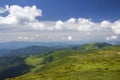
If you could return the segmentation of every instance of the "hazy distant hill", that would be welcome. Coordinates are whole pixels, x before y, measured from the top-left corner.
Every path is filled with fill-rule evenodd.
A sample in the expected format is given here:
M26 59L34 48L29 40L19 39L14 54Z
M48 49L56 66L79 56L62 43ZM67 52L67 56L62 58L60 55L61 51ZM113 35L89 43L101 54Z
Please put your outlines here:
M112 46L111 44L107 43L88 43L86 44L85 44L73 47L71 49L77 50L88 51L86 50L91 50L100 49L105 47Z
M59 48L68 46L73 44L75 43L63 42L21 42L15 41L17 42L1 42L0 45L0 49L15 49L27 47L31 46L35 46L33 45L38 46L51 47L59 47Z
M21 48L10 51L10 53L8 54L13 55L23 56L24 57L25 56L38 54L42 53L46 53L52 51L56 49L55 47L51 47L37 46L31 46L29 47Z
M9 49L0 49L0 57L3 56L7 55L11 50Z
M56 47L51 47L37 46L28 46L30 47L26 47L17 49L10 50L6 49L1 49L0 52L0 57L5 56L14 56L12 55L27 57L25 56L32 55L36 55L37 54L49 52L57 49Z

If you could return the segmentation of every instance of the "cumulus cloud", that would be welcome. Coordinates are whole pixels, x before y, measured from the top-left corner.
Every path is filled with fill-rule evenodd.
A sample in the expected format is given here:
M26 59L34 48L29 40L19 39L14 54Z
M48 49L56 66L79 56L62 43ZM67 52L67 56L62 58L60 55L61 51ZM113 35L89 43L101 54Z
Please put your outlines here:
M55 29L58 30L62 30L64 27L64 23L60 20L56 22Z
M75 23L76 21L76 19L75 18L71 18L66 21L69 23Z
M112 37L107 37L106 40L107 41L117 40L118 37L114 35L110 36Z
M116 34L120 34L120 20L117 21L113 22L115 23L112 23L111 27L112 29L115 33Z
M0 8L0 14L6 14L7 11L7 16L4 16L0 15L0 28L2 32L7 33L16 32L20 32L22 30L24 31L20 33L22 33L26 31L29 32L30 30L34 32L34 31L38 32L38 34L43 31L48 32L54 32L55 35L58 35L55 33L63 34L64 36L66 32L70 32L72 36L70 36L66 35L69 37L63 36L63 40L73 40L73 36L75 39L75 36L80 38L79 39L79 40L84 39L89 39L85 37L93 37L91 38L98 40L96 39L101 38L101 40L106 38L107 41L111 40L115 40L119 38L120 34L120 20L117 20L113 22L107 21L109 20L104 20L99 22L95 22L91 20L93 19L79 18L71 18L65 21L60 20L56 21L40 21L36 18L42 16L42 10L37 8L35 5L31 6L24 6L24 7L17 5L10 5L12 6L7 5L3 8ZM32 40L37 37L38 38L37 36L31 37L20 36L16 39L21 40L26 40L30 39ZM47 38L53 38L53 36L47 36ZM5 28L7 31L8 32L4 32ZM40 35L39 38L41 37ZM63 33L64 31L65 33ZM45 34L46 36L46 33Z
M29 6L22 7L18 5L14 5L10 6L6 5L5 8L1 8L0 11L0 13L3 13L8 12L8 15L4 17L5 16L0 16L0 24L17 24L18 26L22 24L23 26L25 23L36 22L37 21L36 17L41 16L42 16L42 10L36 8L38 7L34 6L31 7Z
M42 30L42 32L45 28L43 23L39 22L30 22L26 23L25 27L27 25L28 26L34 30Z
M5 13L7 11L8 7L7 5L5 8L1 8L0 6L0 14Z
M90 19L80 18L76 19L78 18L71 18L65 21L60 20L49 23L51 22L49 21L44 22L37 20L36 16L37 17L43 16L42 15L42 10L37 8L34 4L34 6L28 6L22 7L18 5L12 5L10 6L6 5L5 8L0 8L0 13L3 13L8 12L8 15L6 16L0 16L0 25L7 25L8 27L8 24L15 25L16 27L18 26L27 27L34 30L42 30L40 31L47 30L62 30L62 31L64 30L73 31L71 30L76 31L85 31L86 33L88 32L90 33L92 31L112 31L116 34L120 34L120 20L114 21L116 22L111 22L106 20L99 22L94 22Z
M109 28L111 25L112 24L108 21L105 20L101 22L100 25L102 28Z
M79 28L78 26L78 31L93 31L95 29L95 25L91 20L82 18L79 18L78 20Z

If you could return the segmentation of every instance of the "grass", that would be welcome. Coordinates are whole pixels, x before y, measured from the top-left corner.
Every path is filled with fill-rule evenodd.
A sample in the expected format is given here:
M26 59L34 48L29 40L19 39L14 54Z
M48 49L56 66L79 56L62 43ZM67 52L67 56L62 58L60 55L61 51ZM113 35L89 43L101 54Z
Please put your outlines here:
M43 58L37 57L35 56L31 56L29 57L25 60L26 64L30 65L35 66L39 65L43 60Z
M28 65L33 65L34 67L29 73L19 76L15 78L9 78L5 80L120 80L120 53L120 46L111 46L109 47L108 47L96 50L90 51L82 52L75 50L64 50L54 51L53 53L49 54L46 55L41 57L37 57L33 56L29 57L25 60Z

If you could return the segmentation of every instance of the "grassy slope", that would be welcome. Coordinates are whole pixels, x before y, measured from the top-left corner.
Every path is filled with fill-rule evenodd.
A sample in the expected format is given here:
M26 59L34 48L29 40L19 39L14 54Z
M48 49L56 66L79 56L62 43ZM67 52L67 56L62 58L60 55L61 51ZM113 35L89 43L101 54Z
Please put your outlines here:
M118 45L119 46L114 46L108 47L101 49L90 51L85 51L81 52L76 50L65 50L55 51L50 54L38 56L31 56L25 60L28 65L33 66L33 67L29 73L19 76L20 77L5 79L8 80L119 80L120 78L120 46Z
M17 56L12 56L10 57L0 57L0 72L1 72L12 67L14 67L25 64L24 59Z

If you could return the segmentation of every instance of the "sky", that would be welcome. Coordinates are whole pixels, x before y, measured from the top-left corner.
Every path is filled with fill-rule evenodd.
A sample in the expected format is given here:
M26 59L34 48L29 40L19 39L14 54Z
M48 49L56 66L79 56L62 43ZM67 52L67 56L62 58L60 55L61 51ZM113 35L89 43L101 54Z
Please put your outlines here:
M29 41L36 42L34 41L47 42L62 42L66 41L81 42L94 42L119 41L120 39L120 0L51 0L4 0L0 0L0 42L13 41Z

